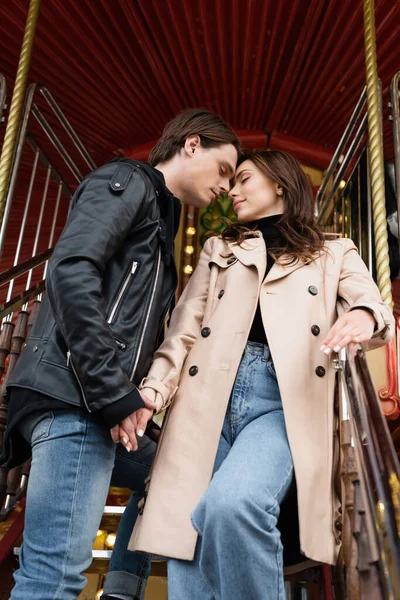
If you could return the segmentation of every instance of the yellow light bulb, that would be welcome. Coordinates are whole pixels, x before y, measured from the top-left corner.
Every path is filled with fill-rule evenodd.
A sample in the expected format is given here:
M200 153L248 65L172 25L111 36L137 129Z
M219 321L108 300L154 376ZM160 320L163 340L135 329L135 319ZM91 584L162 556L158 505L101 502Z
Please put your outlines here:
M191 245L187 245L185 248L185 253L189 255L192 255L194 252L194 247Z
M187 235L191 235L191 236L195 235L196 231L196 230L193 226L189 226L188 228L187 226L186 233Z
M183 270L185 275L191 275L193 271L193 267L190 265L185 265L184 269Z
M115 543L116 538L116 534L114 533L109 533L106 538L105 541L105 545L110 548L113 548Z

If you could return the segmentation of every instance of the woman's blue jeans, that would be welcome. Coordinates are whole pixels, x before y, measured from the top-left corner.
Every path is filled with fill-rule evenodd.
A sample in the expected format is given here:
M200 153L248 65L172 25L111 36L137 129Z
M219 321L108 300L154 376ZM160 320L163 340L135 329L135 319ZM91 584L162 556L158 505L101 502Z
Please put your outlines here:
M226 414L211 483L192 515L192 522L199 535L194 561L168 560L168 600L281 600L285 597L283 577L283 550L277 525L280 506L293 481L293 463L287 437L280 393L268 346L249 342L244 353Z

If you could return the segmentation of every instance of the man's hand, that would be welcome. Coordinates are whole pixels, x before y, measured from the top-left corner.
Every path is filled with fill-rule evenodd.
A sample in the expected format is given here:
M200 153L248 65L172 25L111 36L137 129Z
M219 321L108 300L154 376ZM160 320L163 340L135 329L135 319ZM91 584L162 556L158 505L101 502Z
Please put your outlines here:
M142 398L145 404L145 407L137 411L137 423L136 432L139 437L143 436L147 426L148 422L151 420L155 410L157 410L157 406L152 402L148 398L143 392L139 390Z
M128 451L137 450L138 444L136 434L142 437L148 420L152 417L153 411L157 409L157 406L152 402L140 391L145 407L134 412L110 430L112 439L116 443L121 442ZM144 411L147 411L143 414L148 414L150 415L145 422L144 428L142 424L144 421L144 415L140 414ZM139 427L139 418L141 424Z
M348 312L339 318L337 320L326 336L322 343L321 350L328 355L333 351L338 352L348 344L353 341L359 343L370 340L374 332L376 322L372 314L368 311L364 309L355 309Z

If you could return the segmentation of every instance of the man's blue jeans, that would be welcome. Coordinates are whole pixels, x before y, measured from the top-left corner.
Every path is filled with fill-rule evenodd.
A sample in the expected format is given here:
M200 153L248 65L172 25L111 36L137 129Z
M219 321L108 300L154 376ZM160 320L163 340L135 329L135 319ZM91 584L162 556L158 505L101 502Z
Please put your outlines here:
M192 515L192 522L199 535L194 562L174 560L168 560L168 600L281 600L285 597L283 577L283 551L277 523L281 505L293 481L293 462L287 438L281 399L273 363L267 346L249 341L242 359L226 415L214 468L213 479Z
M92 546L98 530L106 500L115 461L113 484L137 489L140 494L154 454L155 444L146 438L141 440L138 453L127 453L122 447L118 447L118 456L115 460L116 448L108 429L86 413L76 410L60 410L52 412L32 414L23 421L20 427L21 432L32 445L32 463L27 493L24 535L20 558L20 567L15 574L16 583L11 596L12 600L76 600L87 582L83 573L92 562ZM129 590L124 592L141 599L150 566L148 558L144 555L128 552L123 537L129 538L131 524L125 526L121 523L122 536L117 538L122 550L113 555L114 568L128 571ZM136 520L137 497L133 495L124 519L130 523Z

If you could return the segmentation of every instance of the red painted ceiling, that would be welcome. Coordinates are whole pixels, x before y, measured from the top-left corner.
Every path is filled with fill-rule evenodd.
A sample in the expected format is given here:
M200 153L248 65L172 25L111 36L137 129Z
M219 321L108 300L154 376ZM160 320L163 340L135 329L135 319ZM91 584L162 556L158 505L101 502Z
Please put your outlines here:
M146 148L159 136L165 123L184 107L201 106L217 111L245 136L249 145L264 144L271 133L271 145L294 141L310 148L317 147L329 155L337 144L365 82L362 0L42 0L29 81L43 83L53 94L97 164L107 160L120 150ZM398 44L400 28L400 2L396 0L376 0L376 20L379 75L383 83L385 107L391 78L400 67ZM0 70L13 87L29 3L25 0L0 0ZM14 242L7 244L1 270L12 261L26 186L25 176L23 192L18 193L10 224ZM391 128L385 108L384 128L387 155L392 155ZM32 243L38 211L29 220L27 237ZM52 212L46 208L45 227L49 232ZM35 204L42 198L40 189L35 192ZM66 177L72 188L76 183ZM56 231L61 231L62 217ZM64 205L61 216L67 213Z
M30 80L42 82L49 87L98 163L107 158L117 149L139 146L157 138L165 122L181 109L190 106L204 106L219 112L238 130L280 132L328 148L335 147L365 81L362 8L362 0L42 0ZM392 75L399 69L398 42L400 23L400 3L396 0L376 0L376 19L379 72L387 101L387 91ZM29 0L1 0L0 5L0 69L12 85L15 75Z

